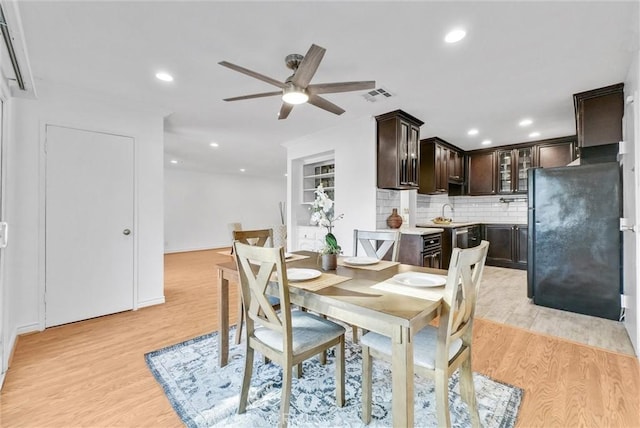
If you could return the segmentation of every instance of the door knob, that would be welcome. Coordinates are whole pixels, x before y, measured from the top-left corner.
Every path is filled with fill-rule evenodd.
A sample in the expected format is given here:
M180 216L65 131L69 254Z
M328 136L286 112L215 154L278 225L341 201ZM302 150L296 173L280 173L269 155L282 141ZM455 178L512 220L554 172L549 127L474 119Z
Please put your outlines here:
M123 232L124 235L130 235L131 232L130 229L124 229Z

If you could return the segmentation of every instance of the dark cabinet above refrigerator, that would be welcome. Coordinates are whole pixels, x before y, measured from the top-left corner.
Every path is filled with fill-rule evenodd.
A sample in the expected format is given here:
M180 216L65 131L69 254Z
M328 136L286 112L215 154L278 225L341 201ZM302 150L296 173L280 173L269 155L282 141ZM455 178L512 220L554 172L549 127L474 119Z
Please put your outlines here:
M616 144L622 140L622 119L624 112L624 84L620 83L614 85L574 94L574 103L578 141L578 145L582 148L612 144Z

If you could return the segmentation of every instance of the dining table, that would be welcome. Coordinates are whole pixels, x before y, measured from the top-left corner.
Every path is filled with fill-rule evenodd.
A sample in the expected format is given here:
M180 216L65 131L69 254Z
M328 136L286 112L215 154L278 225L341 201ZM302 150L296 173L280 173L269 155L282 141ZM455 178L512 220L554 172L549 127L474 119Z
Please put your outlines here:
M393 278L401 274L420 272L446 276L447 270L427 268L382 260L378 263L362 265L348 263L349 258L340 258L336 271L322 271L319 253L305 251L293 252L293 260L286 262L287 269L312 269L322 273L318 278L307 281L288 281L291 303L334 319L388 336L392 342L392 414L393 426L414 426L413 335L432 321L439 313L444 287L416 288L395 283ZM217 288L219 299L218 324L219 328L218 341L218 363L221 367L227 364L229 351L229 284L238 284L239 277L235 260L216 264L218 275Z

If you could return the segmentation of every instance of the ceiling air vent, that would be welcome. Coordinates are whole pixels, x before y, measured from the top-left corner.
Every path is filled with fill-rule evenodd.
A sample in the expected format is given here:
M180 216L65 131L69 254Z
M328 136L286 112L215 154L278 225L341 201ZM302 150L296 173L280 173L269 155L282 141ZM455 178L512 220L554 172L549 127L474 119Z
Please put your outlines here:
M371 90L363 94L364 99L370 102L377 102L382 101L393 96L389 91L381 87L376 89Z

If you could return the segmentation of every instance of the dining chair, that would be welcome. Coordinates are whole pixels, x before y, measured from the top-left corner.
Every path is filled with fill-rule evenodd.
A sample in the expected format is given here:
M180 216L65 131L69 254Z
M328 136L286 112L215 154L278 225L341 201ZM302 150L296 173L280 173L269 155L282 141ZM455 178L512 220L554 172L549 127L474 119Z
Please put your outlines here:
M398 261L399 252L400 232L396 230L394 231L369 231L354 229L354 256L358 256L358 248L361 247L364 251L366 256L381 259L390 252L391 254L391 261Z
M233 240L249 245L256 245L262 247L271 245L273 241L273 233L272 229L257 229L255 230L233 230L232 232ZM238 294L238 321L235 336L235 343L239 344L241 341L244 319L243 302L241 293ZM270 297L270 301L272 305L277 307L280 303L278 299L274 297Z
M448 397L448 378L459 368L461 396L468 406L473 427L480 427L480 422L475 395L473 380L471 359L472 349L472 327L477 296L486 258L489 242L483 240L480 245L472 248L464 249L455 248L452 253L439 316L438 327L427 326L417 332L413 337L414 373L433 379L435 383L436 407L438 426L451 426ZM392 343L390 338L370 331L361 338L362 347L363 375L362 418L366 424L370 423L372 400L372 365L374 357L391 362Z
M367 257L371 257L381 259L390 252L391 255L390 260L394 262L398 262L401 233L397 230L391 231L369 231L354 229L354 242L353 246L354 256L358 256L358 247L360 246L364 251ZM358 343L358 326L352 325L352 334L354 343ZM364 329L361 334L366 334Z
M233 245L234 238L234 232L237 231L242 230L242 223L238 222L227 223L227 227L230 233L231 237L231 242ZM231 248L231 255L233 255L233 246Z
M344 352L344 339L345 327L311 313L297 310L291 311L288 282L283 247L267 248L246 245L236 241L234 246L245 310L247 334L245 366L238 413L245 413L248 394L252 374L254 351L258 351L266 357L282 366L283 374L280 408L280 426L286 426L289 406L293 373L293 367L301 364L306 359L335 346L336 402L339 407L343 407L345 398L344 381L345 375ZM277 282L277 291L280 302L280 311L276 312L269 302L267 293L270 289L270 281Z

